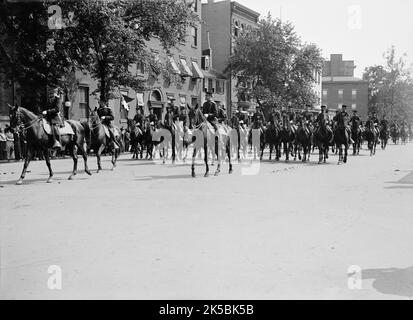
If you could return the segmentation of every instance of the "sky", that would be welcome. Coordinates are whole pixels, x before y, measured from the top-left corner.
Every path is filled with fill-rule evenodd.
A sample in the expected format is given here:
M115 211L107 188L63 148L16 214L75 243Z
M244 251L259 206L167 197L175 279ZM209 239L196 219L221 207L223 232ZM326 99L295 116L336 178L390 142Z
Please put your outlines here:
M269 11L273 17L282 17L282 21L289 21L294 24L297 34L302 38L303 42L315 43L322 49L324 58L329 58L330 54L342 52L344 60L354 60L356 65L355 76L362 77L365 67L377 64L384 64L383 53L394 44L398 55L407 54L407 60L408 64L413 64L413 0L407 0L267 0L236 0L241 4L260 13L265 17Z

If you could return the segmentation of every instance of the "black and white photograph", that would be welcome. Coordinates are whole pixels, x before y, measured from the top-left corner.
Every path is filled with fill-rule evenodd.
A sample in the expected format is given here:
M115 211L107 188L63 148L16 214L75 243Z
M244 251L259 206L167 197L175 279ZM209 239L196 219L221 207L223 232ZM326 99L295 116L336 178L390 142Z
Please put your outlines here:
M147 319L165 319L225 316L258 319L258 306L250 301L311 300L413 300L413 1L397 0L0 0L0 300L95 300L164 301ZM207 301L233 301L221 305ZM190 300L206 302L191 306Z

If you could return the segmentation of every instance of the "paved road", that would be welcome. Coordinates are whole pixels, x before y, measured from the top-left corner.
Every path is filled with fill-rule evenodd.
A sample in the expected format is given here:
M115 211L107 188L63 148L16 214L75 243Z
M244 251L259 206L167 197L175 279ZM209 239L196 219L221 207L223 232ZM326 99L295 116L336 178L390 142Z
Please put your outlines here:
M23 186L15 186L22 164L0 164L0 227L1 253L0 298L47 299L79 298L140 299L300 299L405 299L413 295L413 146L390 146L386 152L379 151L373 159L364 151L360 157L350 157L348 165L337 166L336 156L327 165L265 162L251 169L246 165L236 165L233 176L224 172L218 177L202 178L202 167L197 168L199 179L190 178L190 169L187 165L163 166L147 162L134 162L123 156L116 171L106 170L89 178L81 172L74 181L67 181L72 160L54 161L55 179L54 184L46 184L47 172L44 162L34 162ZM354 264L363 268L362 290L349 290L347 269ZM62 290L49 290L48 285L48 269L53 264L62 269ZM96 169L95 159L91 157L91 168ZM103 165L109 170L110 164L107 157ZM354 279L360 276L356 271Z

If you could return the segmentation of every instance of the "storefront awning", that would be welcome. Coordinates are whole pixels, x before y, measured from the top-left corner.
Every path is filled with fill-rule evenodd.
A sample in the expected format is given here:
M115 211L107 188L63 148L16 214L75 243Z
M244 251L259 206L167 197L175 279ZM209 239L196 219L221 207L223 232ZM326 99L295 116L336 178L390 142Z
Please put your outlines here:
M193 77L193 74L186 61L187 60L182 58L180 59L181 71L181 76L186 77Z
M181 73L181 72L178 67L176 62L175 61L173 57L169 57L169 61L172 68L175 74L176 74L180 75Z
M198 79L204 79L204 75L196 61L192 61L193 73L193 78Z

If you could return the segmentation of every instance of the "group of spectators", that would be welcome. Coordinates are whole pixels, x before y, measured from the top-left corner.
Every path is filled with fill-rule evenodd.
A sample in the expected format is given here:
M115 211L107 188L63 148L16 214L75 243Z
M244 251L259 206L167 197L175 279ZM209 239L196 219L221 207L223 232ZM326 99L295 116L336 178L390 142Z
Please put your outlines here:
M19 160L22 158L22 154L21 150L22 150L20 143L20 139L18 135L13 132L9 125L4 126L6 127L0 127L0 160L8 160L6 161L15 160Z

